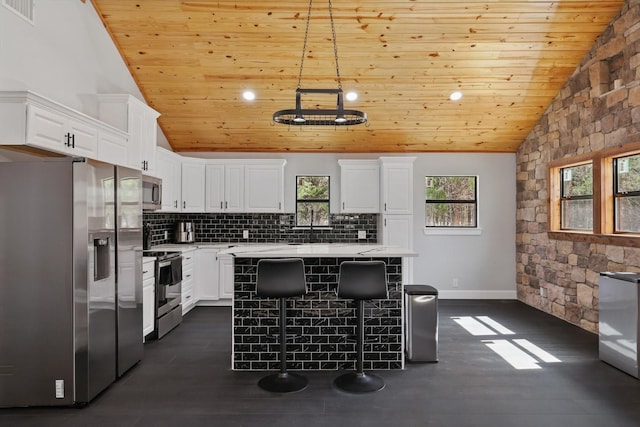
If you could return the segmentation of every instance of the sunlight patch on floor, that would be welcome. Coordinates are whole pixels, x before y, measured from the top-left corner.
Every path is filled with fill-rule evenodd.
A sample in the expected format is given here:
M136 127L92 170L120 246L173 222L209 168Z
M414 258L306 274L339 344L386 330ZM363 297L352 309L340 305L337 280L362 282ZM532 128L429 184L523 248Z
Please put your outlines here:
M521 338L513 338L512 340L504 339L493 339L481 340L485 345L493 351L514 368L520 370L526 370L541 369L540 363L559 363L561 360L528 340ZM488 316L455 316L451 318L473 336L478 336L517 335L514 331L501 324Z

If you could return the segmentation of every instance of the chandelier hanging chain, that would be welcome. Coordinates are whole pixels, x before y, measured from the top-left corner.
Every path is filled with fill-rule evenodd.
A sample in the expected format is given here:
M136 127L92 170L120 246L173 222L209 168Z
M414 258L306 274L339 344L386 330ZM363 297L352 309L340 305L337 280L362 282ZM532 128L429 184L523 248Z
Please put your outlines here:
M306 49L308 37L310 21L311 16L312 4L312 0L310 0L309 3L307 18L305 31L303 47L302 52L300 64L299 76L297 85L297 89L301 88L302 73L303 69L304 61L306 54Z
M338 88L341 90L342 88L340 73L338 59L337 42L332 10L332 4L331 0L328 0L329 8L329 12L331 27L333 44L335 61L336 68L336 72Z
M330 21L332 38L337 80L338 89L342 89L341 77L339 68L337 44L335 27L332 10L332 4L331 0L328 0ZM301 88L302 75L308 38L312 7L313 0L309 0L309 4L302 52L300 63L299 75L297 85L297 89Z

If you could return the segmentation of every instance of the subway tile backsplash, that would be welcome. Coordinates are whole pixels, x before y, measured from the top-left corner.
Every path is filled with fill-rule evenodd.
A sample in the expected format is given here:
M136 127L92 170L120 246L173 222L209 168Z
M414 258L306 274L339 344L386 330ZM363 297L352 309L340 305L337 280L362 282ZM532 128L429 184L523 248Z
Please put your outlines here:
M308 228L301 228L295 227L295 214L289 213L262 214L240 213L166 213L144 212L144 223L150 225L152 233L151 245L173 243L175 239L175 233L174 229L176 221L190 221L194 223L196 232L196 242L203 243L228 242L251 243L378 243L378 214L333 214L330 218L331 226L327 228L316 228L312 231ZM358 231L366 231L366 239L358 239ZM246 229L249 234L249 238L243 238L243 233Z

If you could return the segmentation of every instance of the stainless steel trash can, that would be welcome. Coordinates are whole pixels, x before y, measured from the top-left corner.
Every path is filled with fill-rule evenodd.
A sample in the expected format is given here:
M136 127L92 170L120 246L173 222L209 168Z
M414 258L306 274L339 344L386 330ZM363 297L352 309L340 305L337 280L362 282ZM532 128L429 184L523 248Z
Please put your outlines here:
M404 292L405 324L405 340L406 356L408 361L417 362L438 362L438 291L434 287L427 285L404 285Z
M604 272L600 274L599 288L599 359L639 379L638 357L639 329L639 315L638 311L639 301L640 273L618 273Z

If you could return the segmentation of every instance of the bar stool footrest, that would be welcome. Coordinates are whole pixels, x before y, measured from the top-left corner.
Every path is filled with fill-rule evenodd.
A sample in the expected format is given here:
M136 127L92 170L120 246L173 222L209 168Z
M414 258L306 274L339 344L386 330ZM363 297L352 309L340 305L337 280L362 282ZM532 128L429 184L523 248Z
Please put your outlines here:
M303 390L308 386L308 379L302 376L292 373L283 373L279 372L264 377L259 380L258 386L267 391L278 393L291 393Z
M348 393L366 393L375 392L383 389L385 386L384 380L376 375L363 373L351 372L342 375L336 378L333 383L336 388Z

